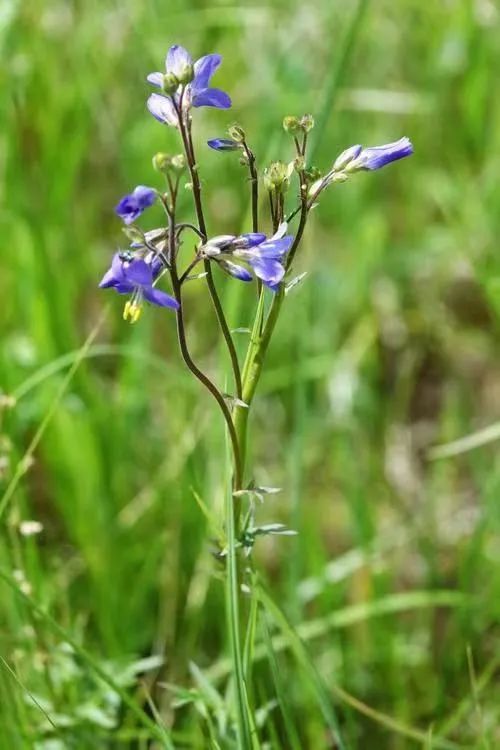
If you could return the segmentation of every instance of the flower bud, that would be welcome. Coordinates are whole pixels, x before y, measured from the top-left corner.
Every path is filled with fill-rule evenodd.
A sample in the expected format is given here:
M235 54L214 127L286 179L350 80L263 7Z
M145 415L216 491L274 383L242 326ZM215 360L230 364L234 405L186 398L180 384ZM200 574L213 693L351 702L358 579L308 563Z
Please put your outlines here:
M320 178L311 184L308 190L308 197L312 198L321 188L324 183L324 179Z
M179 173L183 172L186 168L186 159L184 154L178 154L174 156L170 160L172 170Z
M328 184L336 182L341 183L345 182L349 179L349 175L347 172L343 171L344 172L337 172L332 174L329 180Z
M229 127L227 132L232 140L238 143L244 143L246 136L245 132L241 126L237 124L234 124Z
M154 155L152 160L153 168L157 171L161 173L168 171L171 163L171 157L167 154L163 152L159 152Z
M294 116L286 116L283 120L283 127L285 131L291 135L298 135L302 129L298 118Z
M289 178L293 170L293 162L291 162L291 171L290 166L280 161L277 161L270 164L270 166L264 170L264 184L267 190L278 192L285 192L288 187Z
M166 94L170 95L174 94L177 89L179 84L179 80L174 74L170 72L171 73L166 73L163 77L162 85L162 89Z
M296 172L302 172L305 168L305 158L302 156L297 156L293 162L293 165Z
M313 128L315 123L312 115L308 114L304 114L300 119L299 123L301 128L305 133L309 133Z
M181 70L177 75L178 83L185 85L189 83L193 80L194 76L194 70L193 65L188 63L184 65L184 66Z
M345 150L338 156L333 165L333 170L338 171L342 170L351 162L358 157L362 149L362 145L355 145Z
M305 170L305 175L307 183L311 183L317 180L321 177L321 172L317 167L313 166L312 166Z

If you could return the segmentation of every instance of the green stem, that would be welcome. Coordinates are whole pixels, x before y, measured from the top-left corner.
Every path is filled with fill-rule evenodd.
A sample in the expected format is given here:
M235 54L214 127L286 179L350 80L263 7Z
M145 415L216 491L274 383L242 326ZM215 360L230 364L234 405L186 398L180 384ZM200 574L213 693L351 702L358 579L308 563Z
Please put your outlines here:
M226 609L236 692L238 750L251 750L252 746L250 714L245 680L240 630L240 590L236 540L236 525L234 497L229 488L226 492L226 514L227 554L226 603Z
M242 372L242 400L248 407L235 406L234 422L240 453L242 479L244 479L246 456L248 419L251 405L260 378L268 347L277 322L284 298L284 290L282 286L274 297L263 331L259 330L263 312L264 294L260 297L251 337ZM287 265L287 271L290 268L303 235L307 219L308 211L307 197L304 191L300 191L302 195L300 220L295 238L288 254Z

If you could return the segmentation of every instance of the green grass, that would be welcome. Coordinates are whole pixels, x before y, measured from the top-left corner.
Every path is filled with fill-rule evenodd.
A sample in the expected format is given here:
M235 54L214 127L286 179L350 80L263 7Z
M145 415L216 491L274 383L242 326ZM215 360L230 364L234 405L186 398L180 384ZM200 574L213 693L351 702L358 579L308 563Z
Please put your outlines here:
M250 450L256 481L284 488L259 508L259 522L285 522L299 536L259 538L254 551L262 585L254 605L254 643L242 644L261 748L331 748L337 731L348 749L464 748L492 749L500 743L499 633L500 603L500 470L497 441L472 440L440 460L427 460L430 447L463 438L500 421L498 388L500 235L500 106L495 78L500 62L500 14L493 2L365 2L314 2L214 3L5 0L0 10L1 324L0 391L18 400L0 411L0 494L4 494L0 558L0 747L42 750L106 748L234 748L235 692L226 668L230 644L224 616L224 571L211 554L211 540L220 532L209 519L224 517L225 435L212 401L184 371L177 351L173 316L151 308L135 328L122 324L120 300L100 292L95 286L122 234L111 207L130 187L155 181L150 159L157 150L175 150L175 135L146 114L144 74L158 67L170 43L181 42L197 54L218 50L225 58L216 82L233 96L233 112L199 111L195 133L214 235L248 228L249 196L237 159L202 148L236 119L245 126L260 163L292 154L281 124L282 116L310 111L318 117L314 160L323 169L347 145L383 143L408 134L416 146L412 159L330 189L316 211L296 265L309 276L285 301L254 410ZM187 333L197 358L223 384L231 379L203 283L191 284ZM233 328L251 326L255 291L216 276ZM19 522L35 519L44 525L39 536L22 536ZM80 350L107 308L95 339Z

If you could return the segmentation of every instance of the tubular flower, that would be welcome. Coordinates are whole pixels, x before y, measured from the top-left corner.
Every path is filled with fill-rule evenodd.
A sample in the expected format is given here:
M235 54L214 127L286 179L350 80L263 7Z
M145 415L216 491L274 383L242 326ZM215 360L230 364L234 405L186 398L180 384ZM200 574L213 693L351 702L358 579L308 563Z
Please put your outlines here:
M152 73L147 76L147 81L163 91L163 95L152 94L147 101L147 106L152 115L162 123L173 126L178 126L177 108L182 105L183 111L187 111L192 107L209 106L224 109L231 107L231 100L227 93L219 89L210 87L210 80L223 59L217 54L206 55L194 62L186 49L179 45L174 45L168 51L165 63L165 73L157 72Z
M140 316L144 299L157 306L178 309L178 302L171 296L153 286L154 282L159 276L163 267L162 262L151 254L145 258L137 257L130 251L116 253L113 257L111 265L99 284L100 288L113 288L120 294L131 294L131 298L125 304L123 316L125 320L129 319L132 323L137 321Z
M249 233L238 236L224 235L212 238L201 248L201 253L204 257L212 259L219 263L225 271L236 278L245 281L251 281L253 277L245 267L228 260L228 256L242 261L249 265L256 276L269 288L276 292L285 274L283 261L293 242L293 236L286 235L287 224L283 223L272 237L268 238L263 233Z
M370 147L361 149L356 157L347 166L347 171L368 170L376 170L392 162L413 154L413 146L411 142L406 136L395 142L375 147ZM353 147L357 149L360 147Z
M125 224L130 224L138 218L146 208L150 206L156 201L157 193L155 189L142 185L138 185L132 193L123 197L115 208L115 212L122 218Z
M351 174L360 171L374 171L392 162L413 154L413 146L408 137L402 137L398 141L380 146L364 148L359 144L349 147L338 156L329 172L323 177L317 180L309 187L308 194L310 198L315 199L323 189L335 182L345 182Z
M237 150L241 148L241 144L236 141L232 139L219 138L215 138L207 141L207 145L214 150L221 151L232 151Z

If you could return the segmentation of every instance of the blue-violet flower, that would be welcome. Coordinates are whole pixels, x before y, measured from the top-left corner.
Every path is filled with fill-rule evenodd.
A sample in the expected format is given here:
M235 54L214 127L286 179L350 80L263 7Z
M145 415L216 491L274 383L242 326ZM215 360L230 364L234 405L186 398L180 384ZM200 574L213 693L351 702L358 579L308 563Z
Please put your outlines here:
M147 75L148 82L162 90L166 79L174 82L173 93L166 95L151 94L147 102L147 106L152 115L161 122L173 126L178 126L178 117L177 112L180 106L184 112L189 110L191 106L195 107L208 106L224 109L231 107L231 99L226 93L216 88L210 88L210 80L223 59L217 54L206 55L194 62L186 49L179 45L174 45L168 51L165 63L166 73L156 72ZM184 82L190 77L190 81Z
M232 151L237 150L241 148L241 144L231 139L216 138L207 141L207 145L211 148L218 151Z
M129 250L124 253L118 252L113 257L111 265L99 284L100 288L113 288L120 294L132 294L131 299L126 302L123 315L125 320L130 318L130 322L136 322L140 316L144 299L158 306L178 309L178 303L173 297L162 291L155 288L153 284L161 272L163 265L159 259L151 256L147 258L135 257Z
M132 193L123 197L115 208L115 212L122 218L125 224L130 224L138 218L146 208L152 205L155 201L157 197L157 191L147 186L138 185Z
M362 148L358 146L352 147L359 150L358 154L347 166L347 171L368 170L376 170L392 162L413 154L413 146L411 142L406 136L395 142L375 147Z
M287 224L283 223L272 237L268 238L263 233L249 233L238 236L224 235L211 238L201 249L202 256L212 259L219 263L224 270L234 277L244 281L252 281L252 276L245 267L228 260L227 256L242 260L250 266L256 276L269 288L276 292L285 274L285 268L283 264L284 257L290 248L294 239L292 235L286 235Z

